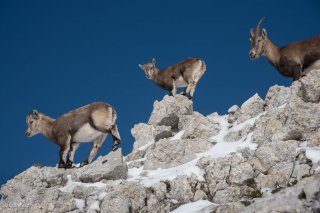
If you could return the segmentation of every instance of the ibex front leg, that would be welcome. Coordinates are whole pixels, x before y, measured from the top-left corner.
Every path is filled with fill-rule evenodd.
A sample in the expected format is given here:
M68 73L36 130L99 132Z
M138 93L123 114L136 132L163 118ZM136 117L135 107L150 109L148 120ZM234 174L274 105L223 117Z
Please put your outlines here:
M89 164L93 159L94 158L101 147L101 146L106 138L108 134L103 134L105 135L102 135L97 138L93 141L93 146L91 151L88 157L81 165L82 166Z
M60 144L60 149L59 156L60 160L59 161L58 168L64 168L66 167L67 157L70 147L70 142L71 138L68 134L68 136L63 136L58 139L58 144Z
M302 74L301 67L301 65L298 65L294 66L292 70L293 72L293 80L295 81L300 79Z
M172 90L170 91L170 95L175 96L177 92L177 88L176 83L174 79L172 79Z
M67 161L66 168L71 168L73 164L75 151L77 150L80 144L80 143L75 142L71 142L69 153L69 157Z

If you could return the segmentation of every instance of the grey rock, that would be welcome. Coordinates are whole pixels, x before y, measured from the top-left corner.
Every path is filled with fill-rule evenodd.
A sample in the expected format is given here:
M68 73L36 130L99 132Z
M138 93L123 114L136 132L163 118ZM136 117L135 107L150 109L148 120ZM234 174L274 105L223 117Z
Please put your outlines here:
M265 102L260 98L258 94L256 94L253 96L245 102L242 104L239 114L240 112L240 114L237 121L240 123L244 122L244 121L257 116L264 111L264 106Z
M189 161L196 158L196 153L204 152L211 148L213 145L212 143L202 140L189 139L177 140L165 139L161 139L151 147L148 150L146 154L146 160L144 165L144 169L146 169L169 168L175 166L180 165Z
M287 103L289 95L290 95L290 89L287 87L275 85L275 86L270 87L268 91L265 99L266 105L268 110L282 106Z
M220 128L218 124L213 122L208 118L205 117L199 113L195 112L192 115L186 116L187 120L181 129L184 129L185 131L182 138L187 139L207 139L217 134L220 130Z
M153 111L149 120L148 124L152 125L157 126L161 125L170 126L172 130L176 130L177 132L178 128L179 122L181 118L182 117L186 115L191 115L193 110L192 101L187 98L187 97L181 95L177 95L175 96L165 96L163 100L159 102L157 100L154 104Z
M174 199L181 203L185 203L193 200L194 194L192 191L188 178L185 176L179 176L172 181L170 183L171 188L170 193L173 199Z
M260 199L256 199L254 203L242 209L241 213L262 212L260 213L275 212L313 212L312 209L317 204L315 200L311 199L315 197L315 192L320 190L315 188L319 186L319 177L316 176L312 177L303 179L293 186L282 190L270 196L264 197ZM310 202L305 202L307 201L305 198L310 191ZM313 190L309 191L309 185Z
M143 146L144 146L150 142L154 141L154 127L151 125L146 124L142 123L141 123L134 125L135 126L131 129L131 133L134 138L135 138L135 142L133 145L133 152L137 151L137 150Z
M296 154L296 149L298 146L294 142L286 141L277 141L273 142L266 143L257 148L255 152L255 156L260 160L262 166L268 170L269 169L278 163L284 161L288 161L292 162L295 160Z
M84 167L80 169L81 174L79 178L82 182L97 182L103 180L109 180L126 179L127 177L128 170L127 166L123 161L121 151L121 149L119 149L114 152L110 152L107 156L101 156L89 166Z
M236 121L240 115L241 114L240 112L240 108L236 105L234 105L228 109L228 118L227 118L229 123L232 123Z
M246 125L241 129L237 131L231 131L226 135L224 136L224 140L227 142L232 142L237 141L248 136L248 134L252 132L253 128L253 125L248 124Z

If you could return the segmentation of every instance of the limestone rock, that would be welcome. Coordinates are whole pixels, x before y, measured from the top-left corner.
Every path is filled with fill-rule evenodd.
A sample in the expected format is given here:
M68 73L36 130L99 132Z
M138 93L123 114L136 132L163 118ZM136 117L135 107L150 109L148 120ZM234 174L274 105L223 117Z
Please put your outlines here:
M219 132L220 128L218 124L212 122L207 118L200 114L200 113L195 112L191 115L187 116L187 120L185 124L180 128L185 130L185 131L182 138L189 139L206 139L215 135Z
M172 130L177 130L179 122L182 116L187 115L191 115L193 110L192 101L187 98L187 97L181 95L180 95L173 96L165 96L163 100L159 102L156 101L154 104L154 108L148 123L150 125L161 125L170 126Z
M239 113L240 113L238 120L239 123L241 123L251 118L255 117L264 111L264 106L265 102L260 98L258 94L256 94L253 96L245 102L242 105Z
M114 152L110 152L107 156L100 157L89 166L86 166L80 169L81 174L79 178L82 182L97 182L103 180L109 180L126 179L127 177L128 169L126 164L124 163L122 158L121 149L119 149Z

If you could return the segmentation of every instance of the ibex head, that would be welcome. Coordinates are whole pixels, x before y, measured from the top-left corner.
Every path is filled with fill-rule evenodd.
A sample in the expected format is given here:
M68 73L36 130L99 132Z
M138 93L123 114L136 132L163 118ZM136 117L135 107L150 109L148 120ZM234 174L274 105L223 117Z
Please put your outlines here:
M31 137L39 133L40 133L41 126L41 122L40 121L42 116L37 110L33 110L33 111L28 113L26 119L27 124L27 128L26 133L25 131L26 136Z
M266 29L263 28L262 31L261 35L259 35L262 22L263 22L264 18L262 18L258 23L254 31L252 27L250 31L250 36L251 48L249 53L250 59L254 60L255 59L259 57L265 53L265 48L267 40L267 34Z
M152 61L144 64L143 65L139 64L139 67L143 70L145 74L147 79L153 79L154 75L157 70L155 65L156 63L156 61L153 57Z

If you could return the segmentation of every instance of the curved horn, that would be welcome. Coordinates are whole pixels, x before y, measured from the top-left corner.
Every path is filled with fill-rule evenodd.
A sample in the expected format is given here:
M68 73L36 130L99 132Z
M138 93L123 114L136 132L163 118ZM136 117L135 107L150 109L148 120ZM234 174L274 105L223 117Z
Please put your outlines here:
M261 25L265 18L264 16L263 18L261 18L257 25L255 29L255 36L258 37L260 32Z

